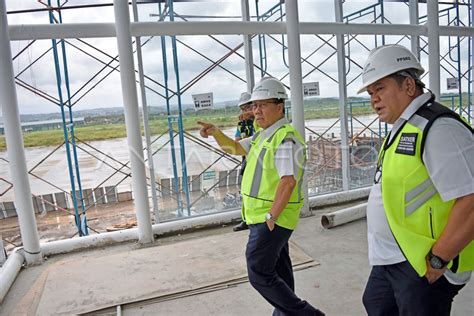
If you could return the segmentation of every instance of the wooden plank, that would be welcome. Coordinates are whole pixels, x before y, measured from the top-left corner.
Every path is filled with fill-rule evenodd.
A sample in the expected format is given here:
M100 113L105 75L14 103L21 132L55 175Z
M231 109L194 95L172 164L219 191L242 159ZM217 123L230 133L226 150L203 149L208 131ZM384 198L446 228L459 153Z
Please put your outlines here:
M215 235L157 247L144 248L117 254L70 259L66 258L50 266L48 279L45 285L36 314L42 315L59 314L76 314L89 313L113 306L152 299L190 294L197 290L203 291L245 280L247 275L245 257L245 246L248 239L248 232L231 233ZM306 254L295 244L290 241L290 255L294 265L318 264ZM94 280L92 288L88 282L79 282L88 278Z

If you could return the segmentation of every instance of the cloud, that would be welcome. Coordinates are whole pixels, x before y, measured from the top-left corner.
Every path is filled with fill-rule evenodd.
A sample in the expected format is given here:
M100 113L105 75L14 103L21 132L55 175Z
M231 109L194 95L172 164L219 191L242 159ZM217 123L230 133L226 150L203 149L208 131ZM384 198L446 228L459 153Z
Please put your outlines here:
M302 64L302 72L305 77L304 82L320 81L321 97L338 96L337 56L335 55L336 39L330 35L301 35L301 54L309 61ZM83 40L91 46L74 39L68 40L67 55L70 83L73 94L104 66L97 58L107 63L118 54L115 38L94 38ZM180 84L184 88L216 61L228 53L229 49L207 36L179 36L178 53ZM235 100L247 85L235 76L245 78L245 61L233 53L220 64L237 76L230 74L218 66L183 93L183 103L190 102L192 93L214 92L215 101ZM347 69L348 95L354 95L360 83L359 73L370 49L382 43L382 37L365 36L351 37L350 45L346 45L346 53L350 53L351 62L346 62ZM115 71L76 104L77 108L85 109L100 106L118 106L122 104L121 95L117 90L120 85L119 74ZM175 2L174 9L179 15L226 16L240 16L240 1L201 1L197 2ZM156 36L143 47L143 62L145 74L151 78L146 80L148 87L164 95L164 81L161 39ZM21 75L21 79L32 86L45 91L57 97L54 65L51 51ZM266 55L267 71L276 77L283 78L284 83L289 85L287 50L282 50L280 35L266 36ZM334 0L299 0L299 17L301 22L334 22ZM63 10L62 23L114 22L113 6ZM352 15L351 23L368 23L381 14L381 7L376 5L375 10L364 9L378 2L374 1L345 1L344 6L344 16ZM17 88L21 113L47 112L56 107L23 88ZM50 40L36 42L13 62L16 74L52 46ZM408 23L408 5L398 2L384 2L385 23ZM47 12L8 14L9 24L50 23ZM6 0L7 11L45 8L36 1L24 1ZM159 10L157 4L139 5L140 21L156 21ZM166 39L170 90L176 91L176 85L170 37ZM441 80L444 92L446 77L458 76L453 70L453 62L448 54L446 60L442 59ZM214 36L228 47L233 48L242 43L242 36L236 35ZM260 54L257 36L253 40L253 55L255 64L260 67ZM165 103L163 98L148 90L147 95L151 101L149 105L161 105ZM259 12L263 13L276 5L279 1L259 1ZM461 45L463 73L467 70L467 39ZM11 42L13 56L22 50L29 42ZM449 49L448 38L439 38L443 56ZM385 36L385 43L395 43L400 40L400 36ZM65 5L88 5L90 1L78 0ZM426 15L426 4L419 4L420 17ZM255 2L250 1L250 14L255 17L256 11ZM271 20L279 19L281 13L276 6ZM460 15L467 22L468 12L462 6ZM428 68L426 54L421 53L423 67ZM94 4L108 4L109 0L93 1ZM405 39L400 42L410 48L410 39ZM259 70L254 68L256 80L261 76ZM100 79L94 79L87 87L95 85ZM447 17L441 17L441 23L447 24ZM101 73L100 78L109 72L110 67ZM355 19L359 11L363 12L363 17ZM82 52L72 46L76 45L87 53ZM237 52L243 56L243 49L239 48ZM323 45L323 40L329 41L330 45ZM448 5L440 5L440 9L446 9ZM204 18L213 21L223 19ZM144 43L149 38L141 38ZM241 18L227 19L236 21ZM313 68L319 65L319 71ZM115 60L112 65L118 65Z

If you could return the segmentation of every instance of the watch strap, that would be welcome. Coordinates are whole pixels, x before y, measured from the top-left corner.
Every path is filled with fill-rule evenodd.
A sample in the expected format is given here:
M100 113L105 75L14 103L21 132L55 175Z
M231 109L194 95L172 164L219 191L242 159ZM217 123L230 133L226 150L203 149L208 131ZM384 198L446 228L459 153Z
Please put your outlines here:
M436 258L438 261L442 263L442 267L441 267L437 269L441 269L445 267L449 264L449 261L446 261L442 258L438 256L433 254L432 251L431 249L428 255L428 258L430 262L430 266L431 264L431 260L432 258ZM431 266L434 268L436 267Z

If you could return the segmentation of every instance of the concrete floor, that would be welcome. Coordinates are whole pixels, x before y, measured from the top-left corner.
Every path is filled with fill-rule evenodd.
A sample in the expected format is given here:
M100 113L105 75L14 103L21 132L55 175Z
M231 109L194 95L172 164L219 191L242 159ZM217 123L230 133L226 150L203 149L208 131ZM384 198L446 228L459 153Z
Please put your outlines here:
M318 210L314 216L302 219L292 238L306 253L320 263L321 265L295 272L297 294L330 315L366 315L360 299L370 270L367 261L366 228L366 220L361 220L328 230L323 229L320 223L321 214L341 207L334 207ZM242 283L225 289L156 303L151 301L146 304L123 306L122 314L129 315L270 315L273 308L247 283ZM136 250L136 245L128 243L110 247L52 257L47 260L43 265L24 269L20 274L0 308L0 315L13 315L32 285L48 266L65 258L71 260ZM474 286L471 281L454 300L452 316L474 315ZM203 230L186 234L162 238L157 241L158 246L184 240L231 232L231 225L223 227ZM94 271L89 271L90 278L82 281L87 283L94 282Z

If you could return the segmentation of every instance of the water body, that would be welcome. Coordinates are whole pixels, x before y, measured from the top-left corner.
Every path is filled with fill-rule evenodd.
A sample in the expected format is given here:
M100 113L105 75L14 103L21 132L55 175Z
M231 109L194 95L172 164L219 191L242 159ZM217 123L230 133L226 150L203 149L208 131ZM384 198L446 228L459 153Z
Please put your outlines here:
M118 191L131 191L130 170L128 162L129 156L127 138L95 141L85 144L79 142L77 150L82 188L85 189L100 186L118 185ZM61 188L69 193L71 187L65 148L64 146L52 153L56 147L47 147L25 148L25 154L28 168L33 174L30 178L31 190L33 194L38 195L59 192ZM197 175L212 164L209 170L230 170L236 167L236 162L209 150L186 138L185 143L185 157L188 176ZM170 139L167 134L152 144L152 148L155 153L154 158L155 175L157 179L173 177L173 163L171 146L164 144ZM334 134L334 138L340 136L340 123L334 124L338 119L318 119L306 121L306 126L316 133L306 130L306 138L324 134L328 136ZM6 152L0 152L0 201L13 201L13 189L8 190L11 180L7 154ZM360 122L353 120L352 130L354 134L362 131L367 137L379 130L378 121L372 123L370 131L364 127L375 120L376 115L366 115L357 117ZM181 168L180 144L176 136L175 145L176 168L180 177L182 175ZM197 130L190 133L214 147L218 147L213 138L202 139ZM234 128L223 130L229 137L233 137L235 132ZM350 124L348 131L352 132ZM240 157L236 157L239 162Z

